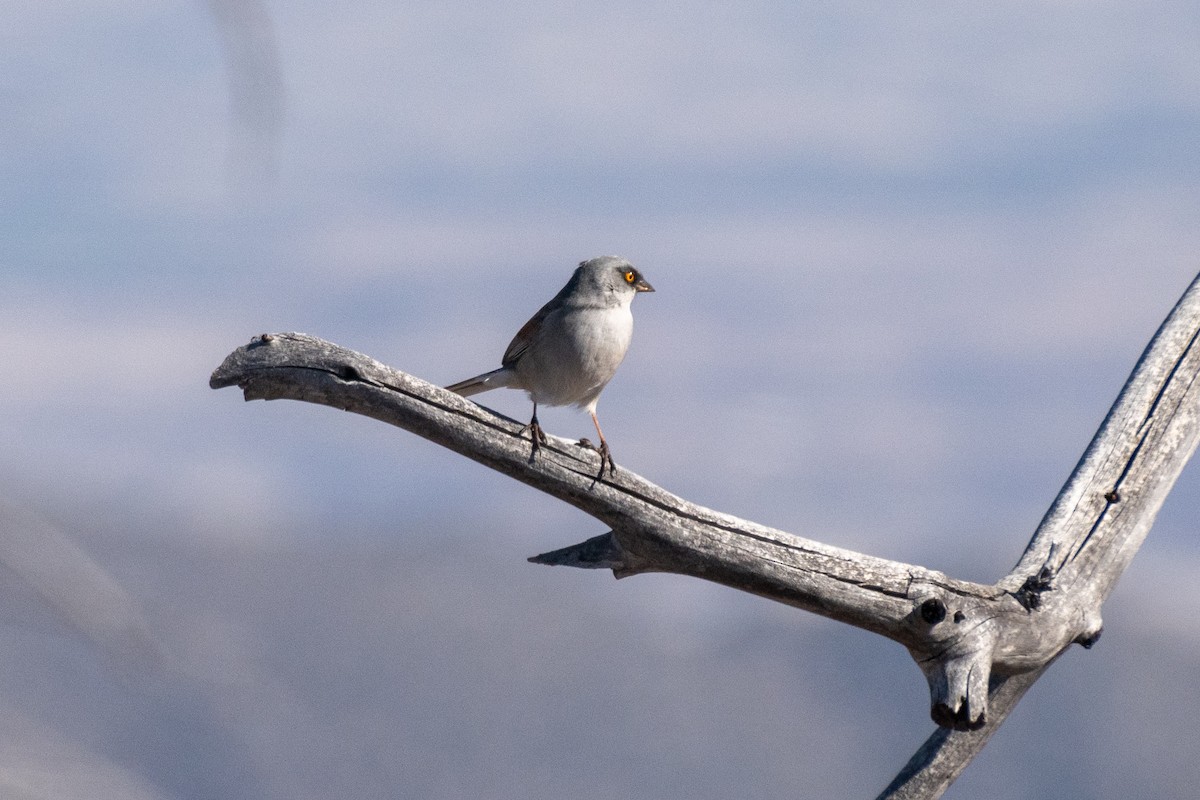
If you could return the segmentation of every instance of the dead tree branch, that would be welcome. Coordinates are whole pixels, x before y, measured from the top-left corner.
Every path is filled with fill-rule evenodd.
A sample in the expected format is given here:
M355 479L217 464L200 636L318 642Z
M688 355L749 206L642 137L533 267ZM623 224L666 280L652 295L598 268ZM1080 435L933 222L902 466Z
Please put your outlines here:
M1196 447L1200 430L1195 380L1200 368L1200 277L1189 288L1148 346L1106 419L1012 572L992 586L956 580L933 570L858 553L809 540L693 504L624 469L597 482L596 453L554 437L531 464L521 424L358 353L303 334L264 334L232 353L212 375L211 387L240 386L246 399L294 399L341 408L404 428L576 506L611 527L610 533L531 559L537 563L609 569L619 578L646 572L671 572L714 581L873 631L905 645L924 673L931 691L931 717L940 726L880 798L937 798L957 777L1036 679L1072 642L1090 647L1101 634L1101 605L1141 544L1171 487Z

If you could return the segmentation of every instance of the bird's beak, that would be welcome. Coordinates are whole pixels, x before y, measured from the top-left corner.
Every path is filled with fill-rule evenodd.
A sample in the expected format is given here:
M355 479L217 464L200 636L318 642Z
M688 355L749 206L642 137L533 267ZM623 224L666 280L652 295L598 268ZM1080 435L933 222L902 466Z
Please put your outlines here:
M635 284L634 282L634 287L637 292L655 292L654 288L649 283L643 279L639 278Z

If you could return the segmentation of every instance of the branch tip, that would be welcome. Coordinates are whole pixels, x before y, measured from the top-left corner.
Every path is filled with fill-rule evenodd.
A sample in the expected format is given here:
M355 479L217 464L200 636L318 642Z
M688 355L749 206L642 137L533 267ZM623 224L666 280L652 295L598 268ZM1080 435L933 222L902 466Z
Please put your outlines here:
M532 563L554 566L568 566L587 569L611 569L616 573L622 572L625 568L624 554L612 531L571 546L530 557L528 561Z

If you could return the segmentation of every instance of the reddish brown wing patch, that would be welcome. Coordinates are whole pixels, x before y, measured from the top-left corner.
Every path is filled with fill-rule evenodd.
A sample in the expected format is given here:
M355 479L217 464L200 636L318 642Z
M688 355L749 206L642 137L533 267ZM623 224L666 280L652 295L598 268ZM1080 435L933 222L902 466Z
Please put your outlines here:
M528 348L542 322L549 313L550 304L547 304L522 326L508 346L502 359L502 367L510 367L514 365Z

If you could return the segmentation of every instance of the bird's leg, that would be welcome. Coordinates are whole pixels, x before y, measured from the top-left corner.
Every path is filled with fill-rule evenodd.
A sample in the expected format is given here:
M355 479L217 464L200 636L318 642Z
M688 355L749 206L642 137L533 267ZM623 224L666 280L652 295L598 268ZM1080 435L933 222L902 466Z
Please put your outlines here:
M600 468L595 480L598 480L604 477L606 470L612 475L616 473L616 465L612 458L610 450L599 424L598 418L595 412L591 411L590 413L597 431L600 442L600 446L598 451L600 456Z
M545 444L547 440L546 436L541 427L536 414L538 404L534 401L533 408L533 414L530 423L522 428L519 435L528 430L531 436L531 450L529 462L533 463L541 444Z

